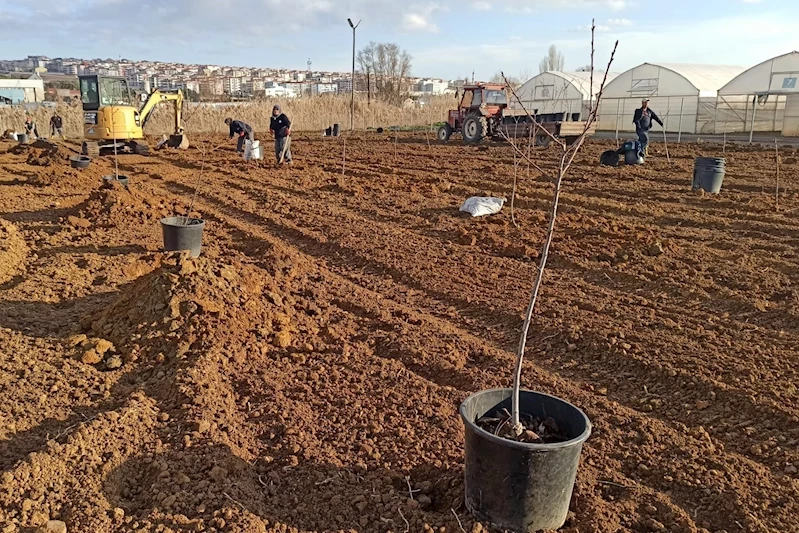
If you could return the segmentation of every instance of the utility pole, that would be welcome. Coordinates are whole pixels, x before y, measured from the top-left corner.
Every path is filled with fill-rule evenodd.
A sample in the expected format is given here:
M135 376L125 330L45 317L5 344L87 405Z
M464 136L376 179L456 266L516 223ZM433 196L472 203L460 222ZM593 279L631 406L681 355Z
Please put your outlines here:
M357 24L353 24L352 20L349 17L347 20L349 24L352 29L353 34L352 51L352 67L351 90L351 131L355 130L354 129L354 113L355 105L354 101L355 85L355 67L356 47L355 32L361 21L359 20Z

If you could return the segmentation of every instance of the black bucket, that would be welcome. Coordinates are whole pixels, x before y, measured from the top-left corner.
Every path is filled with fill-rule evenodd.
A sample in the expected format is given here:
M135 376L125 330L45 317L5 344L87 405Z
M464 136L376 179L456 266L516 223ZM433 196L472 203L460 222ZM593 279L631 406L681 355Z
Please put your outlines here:
M332 136L332 127L329 127L325 129L325 136L329 137Z
M106 175L102 177L104 185L112 186L114 182L118 182L121 186L127 187L129 182L129 178L124 175Z
M531 391L520 391L520 409L522 413L538 417L552 417L571 439L562 443L540 444L515 442L494 435L477 426L475 422L483 416L504 408L511 412L512 389L493 389L475 393L461 404L460 412L465 428L465 503L470 512L479 519L486 521L500 529L521 533L559 529L566 521L582 448L591 432L591 423L582 410L559 398Z
M201 219L192 218L183 216L175 216L161 219L161 224L163 232L164 248L165 251L181 251L186 250L190 251L192 257L199 257L201 250L202 238L205 221Z
M608 166L617 167L620 159L620 155L617 150L607 150L602 153L600 157L600 164L604 166Z
M20 143L27 143L29 139L28 135L26 134L17 134L17 141Z
M334 137L338 137L340 133L340 125L336 123L337 124L333 124L332 129L332 134Z
M726 162L725 158L696 157L695 163L692 188L695 190L700 188L709 193L718 194L721 189L725 175L726 169Z
M87 156L77 155L70 157L70 165L72 168L81 169L87 168L91 162L91 158Z

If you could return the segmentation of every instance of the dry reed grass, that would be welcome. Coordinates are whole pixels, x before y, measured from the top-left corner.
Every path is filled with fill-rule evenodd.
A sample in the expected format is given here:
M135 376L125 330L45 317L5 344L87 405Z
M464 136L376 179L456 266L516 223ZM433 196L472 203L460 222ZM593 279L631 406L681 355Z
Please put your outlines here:
M188 104L183 115L187 133L227 133L227 126L223 123L226 117L242 120L252 126L257 133L268 131L272 106L278 103L291 120L295 131L321 131L335 123L340 124L342 131L348 130L350 125L350 97L345 95L333 95L313 98L291 99L277 99L266 102L227 104ZM455 105L455 100L452 96L431 98L422 108L417 105L406 108L374 101L368 106L365 98L356 98L355 128L361 130L368 128L399 126L405 127L426 126L446 119L447 111ZM174 118L172 108L163 103L154 112L147 125L145 133L149 135L158 135L171 132ZM70 137L82 137L82 109L78 106L69 106L64 104L57 107L64 120L65 134ZM22 131L26 113L25 108L18 106L0 107L0 132L8 129ZM49 120L53 113L52 109L40 106L31 112L38 127L40 135L49 136Z

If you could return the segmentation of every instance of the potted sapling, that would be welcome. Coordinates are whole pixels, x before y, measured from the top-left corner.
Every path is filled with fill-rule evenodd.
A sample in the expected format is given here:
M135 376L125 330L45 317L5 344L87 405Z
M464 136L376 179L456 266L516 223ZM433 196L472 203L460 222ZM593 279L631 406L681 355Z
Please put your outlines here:
M584 412L564 399L537 392L521 389L521 376L528 331L543 278L554 230L563 178L583 144L590 128L596 120L599 105L609 69L618 46L616 42L596 98L590 95L590 111L582 134L571 144L552 135L539 125L526 109L506 77L504 81L524 111L533 130L529 138L535 137L536 133L550 136L550 145L559 146L557 172L547 231L521 332L515 364L513 388L480 391L467 398L461 405L459 411L465 427L465 505L474 516L503 530L522 533L561 528L566 520L583 444L591 434L591 423ZM519 158L544 173L508 135L501 133ZM591 87L593 87L594 27L592 23L591 56Z

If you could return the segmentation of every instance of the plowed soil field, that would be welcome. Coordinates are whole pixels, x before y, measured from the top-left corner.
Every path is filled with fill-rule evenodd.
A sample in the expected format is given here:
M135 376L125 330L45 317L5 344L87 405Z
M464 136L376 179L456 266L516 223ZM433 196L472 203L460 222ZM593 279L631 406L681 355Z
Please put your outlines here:
M0 532L28 531L49 519L63 520L71 532L491 532L468 515L463 502L463 428L456 409L475 390L509 386L519 329L534 275L552 193L552 179L520 166L512 221L510 201L498 215L473 220L457 211L463 199L473 195L511 196L514 171L512 150L504 143L429 145L424 136L360 134L344 140L301 136L293 142L294 165L282 168L245 162L218 138L194 139L191 150L119 156L119 172L130 177L130 188L101 186L101 176L114 172L114 157L101 157L83 171L67 165L78 144L20 146L0 141ZM779 207L775 205L775 150L727 146L727 177L720 196L691 193L693 157L722 155L720 145L671 145L671 163L657 144L645 166L610 168L595 165L608 142L588 142L566 180L555 239L529 341L523 386L563 397L586 411L595 428L585 447L565 532L799 532L799 166L793 148L781 152ZM162 254L161 216L191 212L207 220L201 257ZM556 155L552 146L532 153L548 173Z

